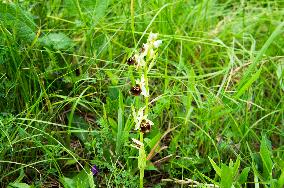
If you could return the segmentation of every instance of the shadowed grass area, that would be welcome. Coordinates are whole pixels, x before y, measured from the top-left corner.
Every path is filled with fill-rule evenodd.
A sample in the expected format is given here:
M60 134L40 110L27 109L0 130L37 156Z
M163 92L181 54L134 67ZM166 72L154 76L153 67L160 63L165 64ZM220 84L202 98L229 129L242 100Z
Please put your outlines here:
M58 0L40 1L30 0L22 1L12 0L0 2L0 187L139 187L139 178L141 171L138 162L140 146L134 143L133 138L141 141L141 135L135 129L135 120L132 109L137 110L147 104L148 118L154 123L149 133L145 133L142 138L146 156L146 164L143 181L144 187L218 186L223 187L282 187L284 183L284 117L283 82L284 59L284 25L283 21L284 5L283 1L261 0L244 1L218 0L189 1L185 0L125 0ZM134 66L128 66L127 61L146 42L151 32L158 33L158 38L164 42L157 50L155 60L146 73L149 86L149 100L142 96L133 96L129 91L141 74ZM98 173L94 175L94 164Z

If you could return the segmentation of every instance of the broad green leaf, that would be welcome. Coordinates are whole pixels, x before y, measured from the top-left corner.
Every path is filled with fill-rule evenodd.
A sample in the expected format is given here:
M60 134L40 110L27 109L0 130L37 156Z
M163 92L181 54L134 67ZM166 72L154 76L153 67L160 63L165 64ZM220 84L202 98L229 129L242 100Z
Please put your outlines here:
M268 140L263 135L260 148L260 155L262 160L263 166L263 176L265 179L266 180L270 180L272 177L272 171L273 163L271 157L272 155L270 150L269 149L270 147L268 145Z
M64 188L76 188L74 182L74 180L70 178L65 177L61 177L63 178L60 178L60 182L63 184Z
M71 49L74 45L72 40L67 36L63 33L50 33L45 36L39 39L39 40L43 46L55 49L56 50L66 50Z
M73 165L77 163L78 161L74 159L70 159L66 161L65 164L66 165Z
M284 187L284 169L282 169L282 172L278 180L278 182L277 182L279 187Z
M65 7L64 11L65 10L64 14L70 17L76 16L79 15L81 16L81 19L90 18L88 19L93 21L95 22L91 24L94 26L99 23L100 19L104 17L107 11L111 0L65 0L63 4L64 8Z
M96 23L103 17L105 16L110 0L106 0L102 1L97 0L95 10L95 15Z
M78 174L71 178L69 177L64 177L60 179L60 181L64 186L64 188L89 188L91 184L91 188L92 186L90 180L88 171L89 171L88 167L87 169L84 170L84 169L79 172Z
M222 177L221 176L221 170L213 160L209 157L208 157L210 161L210 162L218 176Z
M36 34L37 26L33 20L32 16L27 12L21 9L17 4L0 2L0 25L2 25L14 35L27 42L31 42L36 38Z
M117 132L116 149L116 153L119 154L121 153L121 148L124 142L124 131L123 133L124 118L123 120L124 109L123 96L121 92L119 92L119 102L118 117Z
M93 175L91 171L89 174L88 172L88 179L90 187L91 188L95 188L96 187L94 181Z
M88 132L87 133L89 126L89 125L81 116L74 114L73 117L72 127L78 128L76 129L71 133L73 134L80 139L83 143L87 142Z
M145 170L154 171L159 171L154 165L150 164L146 166Z
M23 167L20 171L19 177L13 182L19 182L17 183L21 182L26 175L24 172Z
M8 188L31 188L31 186L25 183L10 183L8 186Z
M244 184L247 180L248 174L250 170L250 167L247 167L243 169L239 177L238 181L240 184Z
M233 167L233 172L232 172L234 177L236 177L237 176L240 165L240 160L239 155Z
M276 74L279 81L280 86L283 91L284 91L284 61L282 62L280 62L277 66Z
M221 166L221 187L224 188L231 188L233 184L233 173L232 169L229 169L231 168L223 164Z
M89 188L89 179L88 175L89 176L87 172L84 169L79 172L81 173L79 173L73 178L74 182L74 184L76 187L77 188Z

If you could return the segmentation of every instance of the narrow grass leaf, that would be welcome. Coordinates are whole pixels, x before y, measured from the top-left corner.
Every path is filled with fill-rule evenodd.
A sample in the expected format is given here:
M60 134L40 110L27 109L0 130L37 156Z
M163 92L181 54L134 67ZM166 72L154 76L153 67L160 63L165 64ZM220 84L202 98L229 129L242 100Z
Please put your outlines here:
M238 89L237 93L233 96L236 98L238 98L245 93L250 86L259 78L261 71L261 69L259 69L256 73L251 76L252 77L248 79L244 85L242 85L242 87Z
M257 54L256 58L253 61L253 62L245 73L245 74L241 80L239 84L239 90L245 84L256 67L260 61L262 57L266 51L267 49L272 43L276 38L278 36L282 33L283 33L283 29L282 29L284 25L284 22L283 22L279 24L267 40L260 50Z

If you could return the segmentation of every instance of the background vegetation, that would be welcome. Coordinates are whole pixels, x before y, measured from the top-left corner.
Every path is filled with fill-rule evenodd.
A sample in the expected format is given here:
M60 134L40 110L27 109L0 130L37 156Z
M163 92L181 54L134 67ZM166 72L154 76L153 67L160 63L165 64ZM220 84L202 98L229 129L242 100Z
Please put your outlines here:
M284 48L283 25L284 5L283 1L267 0L238 1L230 0L134 0L131 7L131 0L17 0L0 2L0 187L95 187L137 187L139 183L139 172L137 165L138 150L130 146L132 137L137 139L139 135L133 130L134 124L131 114L131 103L141 104L140 98L129 95L129 90L134 82L135 69L131 69L125 62L131 55L137 46L141 46L151 31L159 34L159 39L163 40L156 63L149 75L151 100L158 98L151 106L149 116L155 124L150 133L145 135L145 148L149 158L144 183L146 187L179 187L183 184L203 186L207 184L214 184L223 187L258 187L284 187L284 133L283 96L284 86L283 77L284 61L283 52ZM99 173L93 177L89 172L93 164L98 167Z

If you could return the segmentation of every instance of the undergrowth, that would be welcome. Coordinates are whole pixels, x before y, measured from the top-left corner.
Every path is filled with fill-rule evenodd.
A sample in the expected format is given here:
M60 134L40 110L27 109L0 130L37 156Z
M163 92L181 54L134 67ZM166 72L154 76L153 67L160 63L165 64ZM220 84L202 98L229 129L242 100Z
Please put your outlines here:
M51 0L47 1L24 0L0 1L0 187L138 187L141 180L141 170L137 160L142 143L146 157L143 182L143 187L181 187L185 186L210 187L284 187L284 114L283 92L284 88L283 73L284 67L283 2L270 0L253 1L211 0L194 1L180 0L132 0L128 1L106 0ZM147 74L147 84L149 88L148 117L153 123L150 130L141 137L141 133L135 130L135 120L132 107L142 107L145 102L143 96L133 96L130 91L140 73L135 67L129 66L127 62L147 40L151 32L158 33L159 39L163 41L155 57L155 62Z

